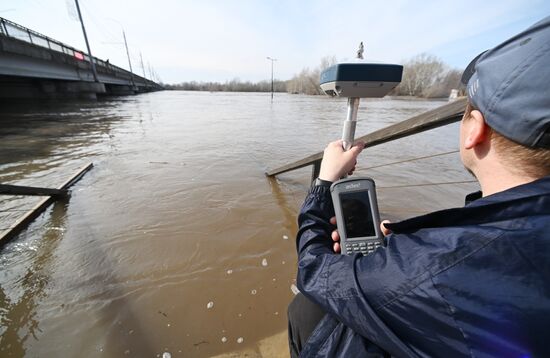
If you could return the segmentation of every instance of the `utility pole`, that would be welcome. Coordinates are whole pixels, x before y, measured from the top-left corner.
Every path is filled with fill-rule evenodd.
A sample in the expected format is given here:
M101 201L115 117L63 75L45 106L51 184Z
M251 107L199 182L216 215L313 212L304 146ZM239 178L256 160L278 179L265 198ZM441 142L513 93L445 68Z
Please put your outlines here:
M271 61L271 101L273 101L274 91L274 82L273 69L273 65L274 61L277 61L277 59L269 57L266 58Z
M83 33L88 52L88 55L90 59L91 67L93 75L95 82L99 82L95 65L91 51L88 40L85 28L80 9L78 0L75 0L75 2L79 19L81 23Z
M123 36L124 44L126 52L129 65L130 73L130 80L132 84L133 87L135 87L135 82L134 75L131 62L131 59L127 42L127 38L126 38L124 26L117 20L113 18L106 18L109 20L115 22L120 26ZM118 41L116 44L120 44Z
M143 73L144 78L147 79L145 71L145 68L143 62L142 54L140 51L140 60Z
M125 46L128 59L130 71L131 73L131 81L133 86L135 87L134 75L133 73L130 56L129 53L127 42L124 29L122 29L122 30L124 41Z

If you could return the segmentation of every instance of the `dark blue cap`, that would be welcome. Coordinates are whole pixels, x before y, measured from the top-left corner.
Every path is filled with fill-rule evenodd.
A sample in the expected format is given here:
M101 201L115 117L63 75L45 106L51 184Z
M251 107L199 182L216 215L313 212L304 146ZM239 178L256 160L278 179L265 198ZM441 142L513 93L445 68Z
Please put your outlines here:
M514 141L529 147L541 147L550 148L550 15L522 32L499 45L477 56L468 66L464 72L462 80L467 86L467 92L470 103L476 108L480 110L489 126L502 135Z

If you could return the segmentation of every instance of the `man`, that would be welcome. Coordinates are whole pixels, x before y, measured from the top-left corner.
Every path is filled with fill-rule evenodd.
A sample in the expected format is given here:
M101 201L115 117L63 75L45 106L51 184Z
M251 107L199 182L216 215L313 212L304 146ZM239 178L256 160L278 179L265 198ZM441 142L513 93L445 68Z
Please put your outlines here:
M469 102L460 126L460 156L464 165L478 180L482 190L478 199L461 208L448 209L392 224L382 224L388 245L368 255L339 255L338 235L334 230L333 208L328 186L353 169L364 144L359 143L348 152L343 152L340 141L329 144L325 150L319 178L308 194L299 215L298 250L298 286L303 295L298 295L289 308L289 337L292 356L353 357L391 355L399 357L535 357L550 356L549 332L550 320L550 16L530 28L477 57L465 72Z

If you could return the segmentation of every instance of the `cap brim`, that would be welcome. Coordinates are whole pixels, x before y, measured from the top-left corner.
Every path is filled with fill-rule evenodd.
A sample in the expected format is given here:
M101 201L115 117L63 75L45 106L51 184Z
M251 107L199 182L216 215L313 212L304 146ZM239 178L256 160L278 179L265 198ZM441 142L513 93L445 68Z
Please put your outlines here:
M475 66L477 62L482 55L488 51L489 50L486 50L477 55L468 65L464 71L461 78L461 83L465 85L467 85L469 80L475 72Z

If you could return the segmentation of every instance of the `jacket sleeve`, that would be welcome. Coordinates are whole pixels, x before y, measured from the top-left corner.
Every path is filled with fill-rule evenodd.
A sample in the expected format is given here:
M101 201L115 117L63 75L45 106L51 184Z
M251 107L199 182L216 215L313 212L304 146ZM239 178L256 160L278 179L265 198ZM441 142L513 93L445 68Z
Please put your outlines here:
M308 194L302 207L298 218L299 230L297 236L298 262L298 275L297 279L298 287L304 295L321 306L326 311L359 334L377 344L392 354L400 356L414 356L415 354L403 343L396 336L377 313L362 290L358 281L358 272L365 273L364 260L376 255L376 253L371 254L364 257L360 255L340 255L334 253L332 247L333 243L330 234L336 228L328 222L334 214L329 188L323 187L313 187ZM384 265L379 256L376 265Z

